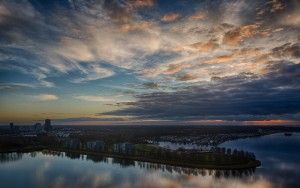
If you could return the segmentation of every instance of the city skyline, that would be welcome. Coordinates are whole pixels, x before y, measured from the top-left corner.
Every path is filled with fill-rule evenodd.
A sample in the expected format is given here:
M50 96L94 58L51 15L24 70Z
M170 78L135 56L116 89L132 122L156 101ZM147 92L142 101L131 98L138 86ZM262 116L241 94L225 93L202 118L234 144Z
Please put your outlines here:
M56 125L171 125L299 125L300 117L300 3L296 0L230 0L226 1L216 0L190 1L136 0L86 1L82 0L48 1L29 0L20 2L4 0L0 4L0 125L7 125L11 122L29 125L49 119Z

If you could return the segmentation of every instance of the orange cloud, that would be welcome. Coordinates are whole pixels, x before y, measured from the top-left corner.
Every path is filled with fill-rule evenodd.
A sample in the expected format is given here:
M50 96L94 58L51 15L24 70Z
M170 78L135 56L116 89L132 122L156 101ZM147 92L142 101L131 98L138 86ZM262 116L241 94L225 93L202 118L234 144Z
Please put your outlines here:
M294 11L282 17L282 18L280 22L282 25L289 26L293 27L300 28L300 19L299 12L296 12L299 10L295 10L297 11ZM300 5L299 6L300 8Z
M189 46L191 47L198 50L202 52L209 52L214 50L218 48L219 45L217 43L210 41L209 41L205 43L201 42L195 43Z
M114 19L120 23L127 23L134 19L134 16L133 16L136 12L138 10L144 8L148 8L153 6L154 4L154 0L127 0L129 1L125 1L124 5L117 7L119 8L115 10L113 6L112 7L108 6L108 12L110 17ZM113 3L115 2L111 1L112 4L115 4Z
M204 12L198 12L188 18L191 20L204 20L202 19L206 18L207 14Z
M243 48L234 53L237 55L242 56L248 55L246 56L257 56L262 54L261 50L258 48Z
M233 59L233 55L224 55L216 57L216 60L219 62L225 62L229 61Z
M135 8L150 7L152 7L154 4L154 0L130 0L129 2L129 6Z
M219 63L223 63L233 60L238 57L235 53L227 55L222 55L210 58L209 60L201 62L201 64L210 64Z
M249 25L243 26L240 28L240 32L241 36L246 37L250 37L254 35L257 31L258 25L252 24L254 25Z
M126 32L140 30L144 30L150 28L152 25L153 27L153 22L143 21L142 22L132 23L128 23L121 25L121 28L120 28L122 32Z
M249 38L256 34L257 32L258 25L254 24L252 25L247 25L237 28L226 33L225 34L223 39L223 43L229 45L237 45L241 43L244 39Z
M169 13L165 15L161 18L162 21L167 22L172 22L176 20L180 17L180 14L176 13Z
M189 67L189 65L187 64L173 64L169 65L167 70L162 73L165 74L169 75L174 74L180 71L185 68Z
M181 71L186 68L190 67L191 66L190 64L182 63L174 63L163 67L159 67L147 69L145 69L142 71L142 75L146 76L150 76L151 77L156 76L161 74L168 75L172 75L177 73Z
M183 81L187 81L196 79L197 77L193 75L189 74L184 74L184 75L177 77L176 80Z

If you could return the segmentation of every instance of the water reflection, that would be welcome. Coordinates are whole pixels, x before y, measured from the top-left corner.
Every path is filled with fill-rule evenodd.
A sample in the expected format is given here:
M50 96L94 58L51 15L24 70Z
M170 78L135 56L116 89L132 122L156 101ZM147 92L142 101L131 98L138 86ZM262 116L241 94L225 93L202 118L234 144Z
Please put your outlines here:
M103 162L108 163L108 158L107 157L99 156L91 155L87 155L86 158L86 160L90 160L96 163L99 162Z
M221 145L223 147L234 147L238 149L243 149L251 152L255 152L255 154L262 163L261 168L258 168L255 175L264 177L275 184L275 187L300 187L300 175L299 171L300 167L300 149L300 133L295 133L291 136L288 137L281 133L275 134L252 139L250 138L232 141L227 142Z
M13 161L21 160L23 155L23 153L20 153L14 152L12 153L0 153L0 163L3 163Z
M77 153L71 152L60 152L48 150L45 150L41 152L32 152L27 154L21 153L4 153L0 154L1 160L2 163L14 161L21 160L23 155L28 155L33 158L37 156L37 154L41 153L45 156L55 156L63 158L74 159L80 159L89 161L90 160L95 163L99 163L116 164L123 168L126 168L131 166L153 171L159 170L163 172L176 173L182 175L192 175L197 176L199 175L204 176L208 175L218 178L224 177L225 178L234 177L238 177L240 178L244 176L249 176L254 173L256 168L243 169L237 170L220 170L191 168L187 168L183 167L169 165L146 162L137 161L126 159L114 158L110 158L99 155L82 155Z
M279 135L272 135L267 137L257 138L252 138L252 140L241 140L223 144L227 147L234 146L234 148L244 149L254 152L262 162L262 168L256 169L250 169L241 171L237 170L219 170L197 169L186 168L160 164L120 159L114 159L101 156L89 155L81 155L76 153L48 151L28 153L8 153L0 155L1 160L0 169L0 187L52 187L56 188L61 187L143 187L186 187L217 188L248 187L252 188L299 187L298 181L300 177L298 171L299 168L298 149L292 149L279 143L286 142L293 145L291 147L299 147L300 142L299 135L293 135L294 142ZM269 147L264 149L267 144Z

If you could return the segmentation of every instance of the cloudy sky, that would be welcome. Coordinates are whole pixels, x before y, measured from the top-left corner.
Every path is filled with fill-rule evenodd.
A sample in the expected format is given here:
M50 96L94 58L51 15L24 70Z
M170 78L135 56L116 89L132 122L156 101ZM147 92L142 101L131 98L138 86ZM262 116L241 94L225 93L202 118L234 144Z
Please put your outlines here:
M182 0L178 1L156 0L33 0L0 0L0 124L6 124L12 121L21 124L30 124L48 118L53 119L56 124L80 124L84 125L107 124L232 124L237 125L300 124L300 0Z

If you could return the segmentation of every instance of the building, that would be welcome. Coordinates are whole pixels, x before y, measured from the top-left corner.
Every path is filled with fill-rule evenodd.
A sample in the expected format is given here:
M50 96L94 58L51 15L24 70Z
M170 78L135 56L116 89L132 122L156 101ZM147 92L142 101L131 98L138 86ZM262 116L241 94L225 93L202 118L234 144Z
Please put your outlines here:
M44 130L47 131L47 132L52 130L51 121L50 119L45 119Z
M40 123L35 123L34 126L34 131L38 133L39 133L43 131L42 124Z
M105 147L105 143L102 141L90 141L86 143L86 147L88 150L97 151L104 151Z
M11 133L19 133L19 126L15 126L12 122L9 124Z
M133 145L129 143L116 143L118 144L114 144L113 147L113 151L116 153L129 154L133 152Z
M14 124L12 122L8 125L10 125L10 130L13 131L14 131Z

